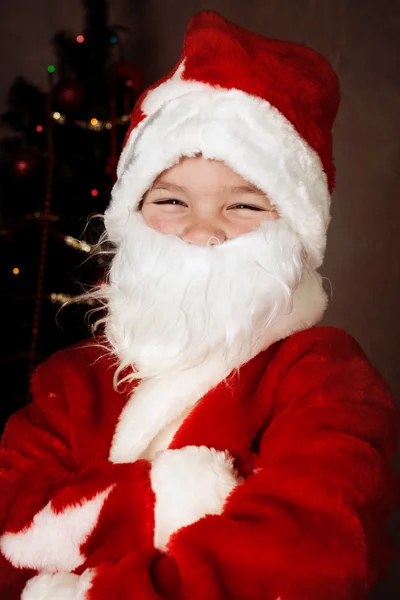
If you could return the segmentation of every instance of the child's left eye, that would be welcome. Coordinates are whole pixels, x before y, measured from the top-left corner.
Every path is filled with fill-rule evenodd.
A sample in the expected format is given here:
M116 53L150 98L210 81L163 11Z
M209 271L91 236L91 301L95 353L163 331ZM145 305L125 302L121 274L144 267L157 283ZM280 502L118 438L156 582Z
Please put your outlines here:
M256 211L261 211L265 210L263 208L251 205L243 204L240 204L230 207L230 209L246 209Z

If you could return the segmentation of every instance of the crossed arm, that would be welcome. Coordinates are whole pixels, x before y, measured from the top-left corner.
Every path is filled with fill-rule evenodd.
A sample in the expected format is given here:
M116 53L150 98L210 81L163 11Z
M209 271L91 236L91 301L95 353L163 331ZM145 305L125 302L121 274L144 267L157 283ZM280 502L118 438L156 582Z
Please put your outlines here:
M1 559L0 594L1 598L88 600L118 599L247 600L362 600L386 567L392 553L385 532L385 523L398 498L398 483L390 467L398 429L398 416L388 389L353 340L342 332L332 334L328 341L316 331L311 347L288 354L286 371L275 394L272 415L261 439L253 473L243 481L237 481L230 461L220 453L205 448L169 450L158 458L179 466L180 456L203 466L205 475L187 486L177 467L163 489L156 481L157 464L146 461L119 465L96 459L81 469L74 459L74 441L71 436L68 399L54 387L11 419L4 435L0 457L1 497ZM160 542L157 504L164 495L179 508L194 496L205 498L203 513L176 524ZM221 503L220 512L207 505L207 498L217 490ZM44 379L51 368L50 361L41 374ZM257 394L270 393L260 385Z

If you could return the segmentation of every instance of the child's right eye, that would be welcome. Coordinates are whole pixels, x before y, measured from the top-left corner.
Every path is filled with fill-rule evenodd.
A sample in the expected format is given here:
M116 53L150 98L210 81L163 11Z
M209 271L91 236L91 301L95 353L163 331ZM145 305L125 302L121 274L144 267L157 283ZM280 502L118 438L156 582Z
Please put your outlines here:
M166 199L162 200L158 200L152 202L155 204L160 205L173 205L186 206L186 204L182 201L175 199Z

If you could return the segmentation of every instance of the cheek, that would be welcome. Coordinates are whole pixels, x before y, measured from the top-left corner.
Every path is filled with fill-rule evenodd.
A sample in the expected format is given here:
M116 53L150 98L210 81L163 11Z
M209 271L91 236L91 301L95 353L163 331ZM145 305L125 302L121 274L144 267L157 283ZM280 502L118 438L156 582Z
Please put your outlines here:
M229 227L229 231L228 238L233 239L239 236L250 232L254 230L258 226L259 222L249 221L244 220L236 223L231 223Z
M148 226L162 233L167 234L175 234L177 227L173 220L174 219L169 219L161 216L151 215L146 215L146 211L143 211L143 217Z
M236 222L231 222L229 226L228 238L232 239L239 236L253 231L258 228L262 221L267 220L276 220L279 216L272 216L266 217L263 213L263 216L257 217L253 219L243 219Z

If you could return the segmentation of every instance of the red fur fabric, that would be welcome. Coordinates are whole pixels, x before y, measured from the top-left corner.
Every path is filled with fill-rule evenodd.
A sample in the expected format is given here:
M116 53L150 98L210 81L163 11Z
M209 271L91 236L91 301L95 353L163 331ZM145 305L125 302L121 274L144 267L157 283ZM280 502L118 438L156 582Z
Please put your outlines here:
M340 98L338 78L326 59L306 46L287 41L269 39L249 31L228 21L213 11L202 11L191 19L186 32L181 58L176 68L145 91L136 104L125 140L146 116L142 104L149 91L171 78L181 61L185 60L184 80L201 82L215 88L238 89L269 103L281 113L319 156L328 179L329 191L333 190L335 182L335 168L333 162L331 128L338 109Z
M164 554L153 546L155 496L150 483L150 462L143 460L125 464L111 464L108 459L112 439L120 413L130 394L112 390L113 362L90 343L59 352L38 369L33 379L34 402L11 418L4 435L0 457L1 496L1 530L0 597L9 600L20 598L26 582L37 574L62 570L64 561L79 579L88 568L93 572L91 587L84 597L93 600L120 599L233 600L362 600L391 560L391 546L385 532L385 524L398 499L398 482L390 466L400 424L390 391L355 341L340 329L317 327L295 334L268 349L206 395L192 411L177 432L170 447L179 450L189 445L228 451L244 480L227 499L222 514L207 516L174 532ZM61 533L58 538L51 529L53 521Z

